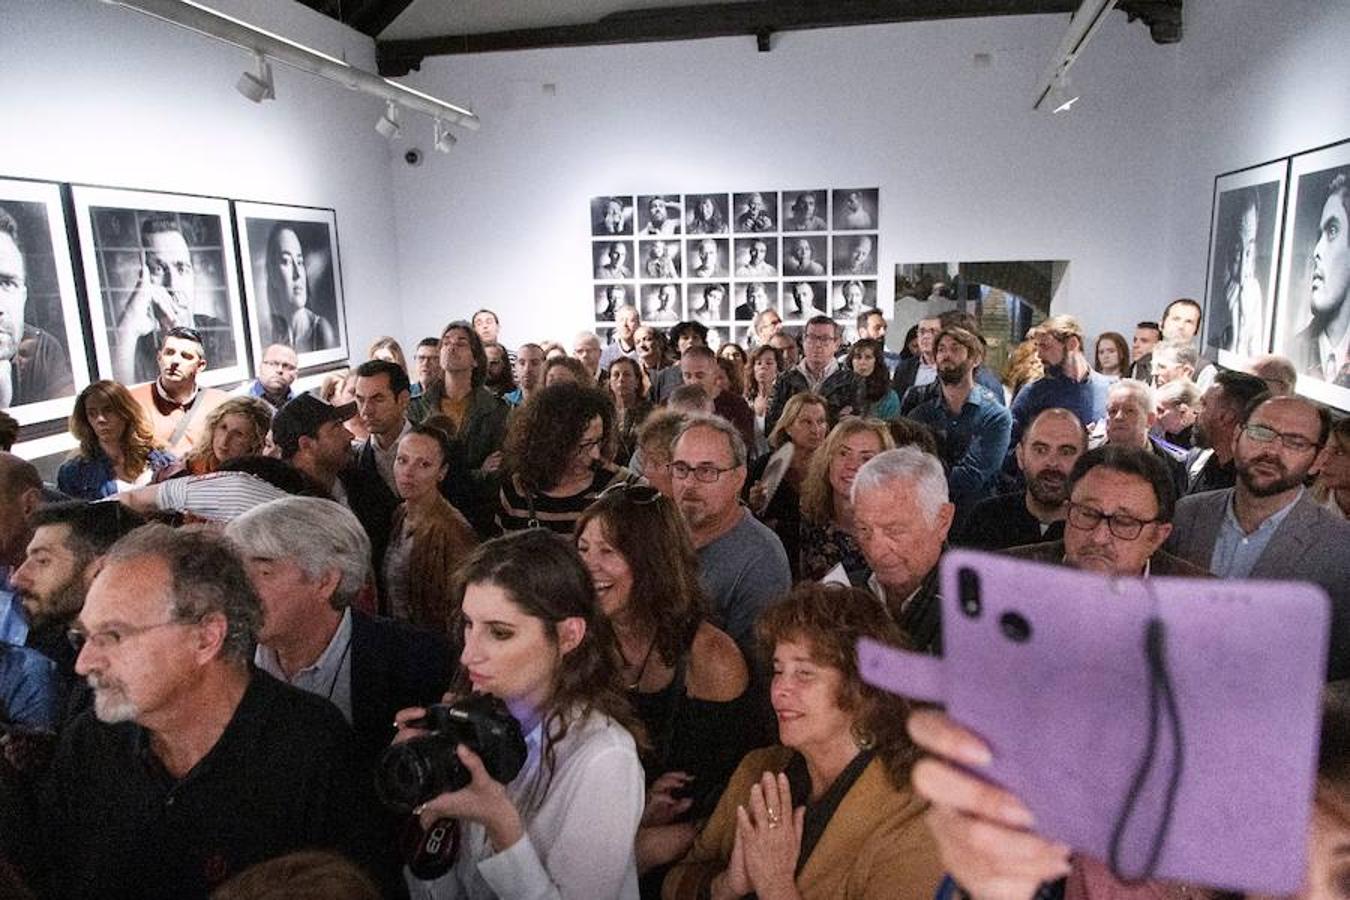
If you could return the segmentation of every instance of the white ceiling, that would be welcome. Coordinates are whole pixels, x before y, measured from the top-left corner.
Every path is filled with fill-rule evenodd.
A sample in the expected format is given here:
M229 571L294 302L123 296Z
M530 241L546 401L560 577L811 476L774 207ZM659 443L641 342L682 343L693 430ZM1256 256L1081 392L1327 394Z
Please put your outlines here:
M614 12L661 7L702 5L718 0L415 0L379 37L383 40L410 39L448 35L485 33L509 30L592 23Z

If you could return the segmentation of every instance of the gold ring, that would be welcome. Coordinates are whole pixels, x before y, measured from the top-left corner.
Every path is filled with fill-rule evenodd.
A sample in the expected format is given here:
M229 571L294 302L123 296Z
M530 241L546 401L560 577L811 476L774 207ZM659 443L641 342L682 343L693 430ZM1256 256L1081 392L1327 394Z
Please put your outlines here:
M768 828L778 828L781 823L781 819L778 813L771 809L768 812Z

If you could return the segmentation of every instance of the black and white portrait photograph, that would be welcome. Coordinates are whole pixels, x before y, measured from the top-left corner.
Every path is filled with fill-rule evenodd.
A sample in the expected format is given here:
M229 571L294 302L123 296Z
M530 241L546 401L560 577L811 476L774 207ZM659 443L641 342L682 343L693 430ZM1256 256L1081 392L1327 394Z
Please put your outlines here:
M612 283L594 285L594 304L595 316L596 320L614 322L617 309L634 301L635 295L631 284Z
M828 259L826 235L808 237L804 236L787 236L783 237L784 255L782 272L785 277L808 278L825 276Z
M737 233L747 233L772 232L777 230L775 218L778 205L778 192L762 191L735 193L733 201L734 226Z
M1290 169L1288 218L1285 224L1277 315L1275 352L1292 359L1299 372L1297 391L1343 409L1350 409L1350 140L1331 147L1293 157Z
M596 241L592 242L594 277L599 280L623 280L635 277L634 266L634 245L632 241L619 241Z
M832 274L838 276L876 276L877 270L878 239L876 234L862 234L860 235L837 235L832 238L833 254Z
M778 284L771 282L754 281L733 284L734 319L738 321L750 321L760 312L768 309L779 310L778 297Z
M827 199L828 193L825 189L783 192L782 231L824 231L828 230L827 209Z
M280 342L296 350L302 368L347 359L348 351L336 218L334 210L238 202L236 208L244 273L244 281L256 357L260 360L267 345Z
M690 194L685 196L686 220L686 235L716 235L729 233L728 194Z
M246 378L248 371L235 249L227 199L72 186L99 375L132 385L153 381L158 375L156 356L164 335L174 327L192 327L200 334L208 367L198 380L207 386Z
M681 233L682 211L679 195L644 195L638 197L638 235L661 236L677 235Z
M0 407L23 425L64 417L70 413L75 393L90 382L66 224L59 184L44 182L0 179Z
M784 282L783 291L782 317L786 322L803 322L813 316L829 313L828 287L824 281Z
M682 307L681 284L667 283L642 286L641 320L650 323L674 323L682 320Z
M591 198L590 207L593 236L607 236L632 235L634 227L634 208L632 196L602 196Z
M840 320L854 319L865 308L874 308L877 304L876 281L846 280L833 282L832 286L830 315L834 318Z
M868 189L834 189L833 194L833 221L835 230L870 230L878 227L878 201L879 191L876 187Z
M726 283L716 282L693 282L688 285L688 319L706 323L729 319L729 288Z
M686 256L689 277L705 279L725 277L729 275L729 241L724 238L705 238L686 240Z
M667 280L677 279L682 276L681 241L677 240L644 240L639 242L639 252L641 256L640 271L641 278Z
M776 277L778 273L778 238L769 236L762 237L736 238L734 248L734 275L739 278L769 278Z
M1211 227L1210 258L1204 347L1217 351L1220 364L1237 369L1246 361L1265 353L1269 342L1284 195L1286 160L1216 177Z

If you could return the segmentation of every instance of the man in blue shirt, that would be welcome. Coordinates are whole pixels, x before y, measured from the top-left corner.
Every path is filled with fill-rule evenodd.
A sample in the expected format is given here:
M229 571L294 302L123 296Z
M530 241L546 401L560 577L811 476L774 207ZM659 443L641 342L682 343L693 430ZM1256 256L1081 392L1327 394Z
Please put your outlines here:
M939 434L940 453L947 467L950 500L956 505L958 522L978 502L993 494L997 476L1009 447L1012 419L1008 410L996 401L989 389L975 383L974 372L983 357L983 346L976 335L963 328L947 326L936 337L934 354L939 383L938 393L915 408L910 417L932 428Z
M1084 353L1084 331L1076 318L1065 315L1051 317L1040 325L1036 338L1036 350L1046 372L1043 377L1025 386L1013 401L1011 409L1013 421L1012 439L1015 443L1021 432L1040 411L1054 407L1064 408L1075 414L1081 422L1094 422L1105 417L1110 380L1093 371Z

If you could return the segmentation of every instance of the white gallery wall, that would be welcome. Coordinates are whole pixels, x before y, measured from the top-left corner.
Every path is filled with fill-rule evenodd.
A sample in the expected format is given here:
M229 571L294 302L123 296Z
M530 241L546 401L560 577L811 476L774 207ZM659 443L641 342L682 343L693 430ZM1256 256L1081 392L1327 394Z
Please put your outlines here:
M361 355L373 336L402 332L391 185L391 149L373 129L383 103L280 65L274 65L277 100L251 104L233 89L241 72L252 67L252 57L245 52L118 6L87 0L0 0L0 64L4 72L4 89L0 91L0 175L335 208L337 215L350 344ZM213 0L218 9L374 70L373 41L297 4L272 0Z
M1068 259L1072 263L1057 302L1095 331L1153 315L1172 289L1166 265L1168 189L1174 143L1169 128L1178 59L1188 45L1157 47L1143 26L1115 13L1072 73L1084 97L1068 116L1031 112L1035 84L1067 26L1068 16L994 18L775 34L771 53L759 53L749 37L427 59L409 83L466 100L483 117L483 131L463 138L451 156L432 155L417 169L396 163L394 179L405 320L411 331L431 333L444 323L443 303L500 310L507 342L570 334L589 322L591 287L588 199L595 194L881 186L880 297L893 297L893 263L1011 259ZM975 54L990 54L990 66L976 66ZM1208 228L1204 210L1195 227Z

